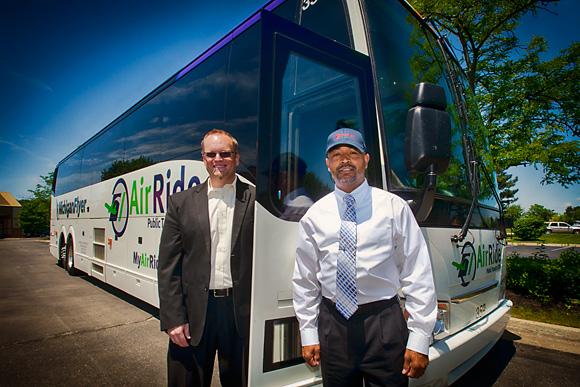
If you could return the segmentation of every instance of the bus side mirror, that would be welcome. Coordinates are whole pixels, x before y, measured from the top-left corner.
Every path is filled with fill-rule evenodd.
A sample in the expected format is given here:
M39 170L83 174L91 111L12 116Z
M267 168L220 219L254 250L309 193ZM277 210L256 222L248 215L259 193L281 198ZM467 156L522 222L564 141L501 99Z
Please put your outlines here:
M418 83L414 89L412 99L412 106L407 115L405 139L405 155L404 160L406 169L411 173L426 174L425 180L419 196L410 203L418 221L424 221L428 216L433 206L435 196L437 176L447 171L451 158L451 120L449 115L445 110L447 106L445 91L441 86L428 83Z

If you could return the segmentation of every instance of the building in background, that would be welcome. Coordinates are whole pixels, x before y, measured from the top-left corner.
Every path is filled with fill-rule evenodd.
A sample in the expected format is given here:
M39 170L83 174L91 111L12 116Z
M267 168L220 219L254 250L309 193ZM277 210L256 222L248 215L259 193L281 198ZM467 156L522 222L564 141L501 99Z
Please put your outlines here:
M0 192L0 238L13 237L22 237L22 230L19 225L18 220L18 214L21 208L20 203L8 192Z

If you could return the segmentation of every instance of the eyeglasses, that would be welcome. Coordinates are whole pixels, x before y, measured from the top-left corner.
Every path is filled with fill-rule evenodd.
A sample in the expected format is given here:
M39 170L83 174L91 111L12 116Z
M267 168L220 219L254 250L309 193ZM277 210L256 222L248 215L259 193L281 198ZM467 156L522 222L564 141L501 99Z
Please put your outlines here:
M232 157L233 154L236 154L236 152L227 151L224 151L220 152L206 152L201 154L208 158L214 158L219 154L222 159L224 159Z

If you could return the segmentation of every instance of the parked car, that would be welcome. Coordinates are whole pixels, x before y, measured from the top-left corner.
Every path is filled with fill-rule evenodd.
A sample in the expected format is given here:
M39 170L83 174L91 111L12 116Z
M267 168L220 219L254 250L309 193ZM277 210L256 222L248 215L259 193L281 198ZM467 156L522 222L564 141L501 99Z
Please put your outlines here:
M580 234L580 224L578 225L575 224L571 226L568 223L564 222L546 222L547 226L547 228L546 233L550 234L555 233L567 233Z

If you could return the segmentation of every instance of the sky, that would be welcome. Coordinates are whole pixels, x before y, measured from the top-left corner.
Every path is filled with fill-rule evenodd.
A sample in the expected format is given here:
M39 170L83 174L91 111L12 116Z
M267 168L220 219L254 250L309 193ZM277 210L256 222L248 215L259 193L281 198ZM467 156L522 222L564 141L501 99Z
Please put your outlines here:
M0 5L0 171L0 191L8 191L17 199L31 197L30 190L43 183L40 177L52 171L61 159L202 53L263 5L267 0L229 0L213 1L191 0L87 0L83 1L61 0L28 0L24 1L3 1ZM580 6L578 0L563 0L553 9L558 15L543 13L537 17L527 17L518 31L522 40L528 41L532 34L545 36L552 50L557 51L568 46L571 41L579 41L580 34L574 27ZM561 214L568 205L580 206L580 185L565 189L557 185L540 185L542 174L531 167L516 167L507 171L520 179L515 188L519 189L517 203L525 209L536 202Z

